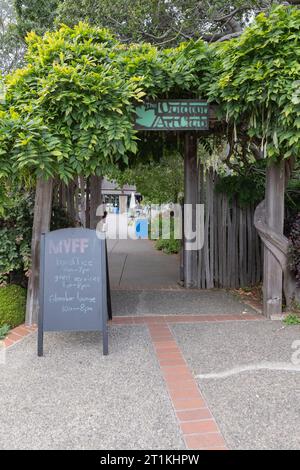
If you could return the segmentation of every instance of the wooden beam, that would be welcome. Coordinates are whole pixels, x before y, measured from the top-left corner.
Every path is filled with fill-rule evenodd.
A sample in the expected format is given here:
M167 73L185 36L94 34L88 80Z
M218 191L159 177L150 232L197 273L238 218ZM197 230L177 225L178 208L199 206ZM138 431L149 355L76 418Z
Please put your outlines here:
M197 249L192 250L188 249L189 245L194 241L189 239L189 235L188 234L191 229L194 231L196 230L196 206L198 198L198 179L197 156L197 138L194 133L186 133L185 138L184 172L184 202L185 206L184 211L184 261L184 286L187 288L197 287ZM192 211L188 211L188 205L192 205Z
M284 204L285 182L285 169L284 162L282 161L279 163L273 163L267 168L266 179L266 224L277 234L283 236L284 216ZM283 272L280 262L270 250L265 245L264 250L264 262L263 285L264 309L264 314L269 317L276 315L280 315L282 311Z

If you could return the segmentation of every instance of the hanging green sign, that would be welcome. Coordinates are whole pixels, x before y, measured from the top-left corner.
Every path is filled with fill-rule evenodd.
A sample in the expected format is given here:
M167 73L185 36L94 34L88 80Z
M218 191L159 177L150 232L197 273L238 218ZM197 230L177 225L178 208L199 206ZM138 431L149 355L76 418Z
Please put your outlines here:
M209 129L209 106L207 102L202 100L162 100L160 101L143 103L143 105L136 107L135 127L137 130L162 131L196 130L200 131Z

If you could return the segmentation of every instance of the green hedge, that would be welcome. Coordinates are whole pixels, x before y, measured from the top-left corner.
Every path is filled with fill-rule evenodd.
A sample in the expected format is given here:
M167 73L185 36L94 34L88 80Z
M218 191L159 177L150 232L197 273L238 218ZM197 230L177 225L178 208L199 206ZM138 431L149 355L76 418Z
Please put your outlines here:
M0 287L0 328L4 325L8 325L12 328L19 325L24 322L25 317L26 297L26 289L16 285L7 285L9 286Z

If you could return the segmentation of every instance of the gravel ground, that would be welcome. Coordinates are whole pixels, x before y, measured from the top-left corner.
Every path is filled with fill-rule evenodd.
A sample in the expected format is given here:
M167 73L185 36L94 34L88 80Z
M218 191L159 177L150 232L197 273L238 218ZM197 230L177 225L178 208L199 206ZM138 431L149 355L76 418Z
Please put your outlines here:
M0 365L0 419L1 423L0 440L0 449L177 449L183 449L184 445L160 373L146 327L125 327L110 328L110 353L107 357L102 356L102 343L100 335L93 333L45 333L45 356L41 358L36 357L36 336L32 335L7 351L7 365Z
M247 370L230 375L213 378L199 378L199 384L217 421L229 447L233 449L300 449L300 371L262 370ZM195 375L223 372L238 367L256 367L264 363L276 369L279 363L291 365L291 354L296 351L291 347L294 341L300 340L300 327L283 327L282 322L259 321L257 322L235 322L194 325L176 325L172 327L177 340L183 351L185 358L192 369Z

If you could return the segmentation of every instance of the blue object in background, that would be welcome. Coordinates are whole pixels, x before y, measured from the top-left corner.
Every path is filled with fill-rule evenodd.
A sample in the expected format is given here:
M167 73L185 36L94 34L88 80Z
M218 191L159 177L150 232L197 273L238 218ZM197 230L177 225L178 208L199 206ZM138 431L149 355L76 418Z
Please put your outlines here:
M148 237L148 220L146 219L137 219L136 222L135 228L136 238L140 238L147 239Z

